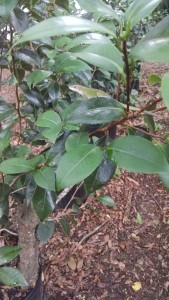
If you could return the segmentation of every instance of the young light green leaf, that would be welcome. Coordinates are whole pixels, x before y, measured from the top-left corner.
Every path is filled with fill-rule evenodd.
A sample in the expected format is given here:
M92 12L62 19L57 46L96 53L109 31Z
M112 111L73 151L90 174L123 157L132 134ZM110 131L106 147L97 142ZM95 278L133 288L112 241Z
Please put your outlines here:
M155 74L153 74L149 76L148 79L148 83L151 84L156 84L161 83L161 77Z
M50 191L54 191L56 190L55 177L55 171L50 167L45 167L35 171L34 174L34 179L37 185L45 189Z
M61 121L60 117L56 112L49 110L51 111L47 111L40 115L38 119L35 124L40 127L44 127L51 128L56 127Z
M0 172L3 172L5 174L17 174L30 172L34 170L34 166L32 165L30 161L23 158L13 158L3 161L0 165Z
M15 45L28 41L36 40L40 38L42 39L42 38L54 36L58 36L66 34L85 32L92 31L96 31L113 35L113 32L110 30L101 25L86 19L83 19L76 16L62 16L60 17L52 17L45 20L33 26L24 32L18 40Z
M28 284L23 276L18 269L10 267L1 267L0 270L0 281L5 285L16 287L19 286L28 286Z
M102 195L96 198L99 202L100 202L111 207L116 206L116 204L114 200L109 196L105 195Z
M165 172L169 171L169 165L165 157L161 151L154 144L147 140L143 138L135 136L126 136L124 137L118 138L111 143L110 147L114 148L113 149L113 158L116 162L118 166L129 171L135 172L146 173L156 173Z
M40 223L38 226L37 232L38 238L41 244L43 244L51 238L54 232L55 228L55 223L51 221L45 221L44 223Z
M169 111L169 73L166 73L162 78L161 89L162 97L165 104Z
M80 182L86 178L88 176L95 170L102 160L103 158L103 153L101 149L100 149L94 145L88 144L90 145L82 145L75 149L71 150L62 157L59 163L56 173L57 188L60 190L66 187L71 186Z
M131 27L135 26L137 24L143 19L149 15L160 3L163 0L148 0L150 1L144 0L134 0L129 6L124 14L124 19L126 23L129 23Z
M15 258L20 253L21 249L19 246L2 246L4 247L0 247L0 265L7 264L5 263L9 262Z
M136 60L152 61L157 62L165 62L165 63L169 62L169 54L168 56L169 50L169 16L167 16L160 22L138 43L136 45L131 51L129 55L132 58Z
M140 226L142 223L142 217L140 213L138 211L137 213L137 217L136 215L137 222Z
M112 7L104 3L103 1L99 0L77 0L78 4L79 2L80 7L89 12L98 12L102 14L102 16L107 16L111 17L116 20L119 21L119 18L117 14L112 8Z
M32 72L26 77L26 79L27 83L29 87L30 89L32 84L32 87L36 86L39 83L44 80L48 78L52 73L51 71L40 70L36 70Z
M18 0L0 0L0 15L1 17L5 17L9 16L9 15L14 8L16 7Z

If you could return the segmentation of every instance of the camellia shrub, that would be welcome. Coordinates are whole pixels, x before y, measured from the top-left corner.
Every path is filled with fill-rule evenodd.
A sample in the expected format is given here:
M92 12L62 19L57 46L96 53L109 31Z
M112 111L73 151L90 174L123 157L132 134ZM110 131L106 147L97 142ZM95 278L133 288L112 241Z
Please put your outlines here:
M96 0L58 1L16 1L2 0L0 4L0 15L1 35L0 39L1 55L0 64L1 70L8 69L11 73L8 83L15 86L17 100L15 104L7 103L4 98L0 97L0 120L1 124L0 139L0 151L1 157L0 170L1 174L0 185L0 216L2 226L10 226L8 218L10 198L14 199L13 205L16 209L18 228L19 244L21 248L19 267L27 282L29 287L33 285L39 274L39 261L38 244L35 232L37 228L39 240L44 241L52 235L55 227L53 222L47 220L50 213L54 211L63 190L73 188L73 192L70 196L70 201L81 188L84 198L109 181L115 173L116 166L132 172L146 173L156 173L167 187L169 187L169 155L168 136L156 138L156 129L154 116L158 109L157 104L163 102L166 108L169 108L168 86L169 80L169 73L165 74L162 79L156 76L151 76L151 83L161 83L161 98L152 99L140 105L137 97L132 94L132 84L136 65L142 61L162 62L169 63L169 16L165 17L158 23L141 39L137 43L133 42L133 30L159 6L161 0L139 0L131 1L130 5L124 9L113 9L106 1ZM135 120L141 116L146 124L141 128L135 126ZM119 138L117 131L119 125L124 127L125 134ZM57 218L63 228L68 228L67 220ZM110 199L102 197L98 200L113 206ZM69 205L69 198L65 206Z

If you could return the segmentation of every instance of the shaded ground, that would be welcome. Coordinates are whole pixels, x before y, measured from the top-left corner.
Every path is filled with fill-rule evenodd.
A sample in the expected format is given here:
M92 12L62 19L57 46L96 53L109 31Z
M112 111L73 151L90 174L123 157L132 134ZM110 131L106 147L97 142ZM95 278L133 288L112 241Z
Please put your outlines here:
M158 177L154 175L143 175L130 173L120 170L120 174L101 190L96 193L98 194L103 193L112 197L116 203L115 207L109 208L101 204L93 198L89 198L87 202L75 219L75 224L71 224L71 232L70 237L66 237L58 225L56 231L52 238L45 245L41 246L43 265L44 265L43 276L46 297L45 300L136 300L169 300L169 238L168 234L169 226L169 196L168 192L161 184ZM141 94L144 99L156 98L159 97L159 87L147 85L147 76L152 73L162 74L169 70L168 64L144 64L142 67L143 76L140 86ZM157 119L161 132L169 131L169 124L168 113L162 111L158 113ZM3 295L3 299L8 300L5 288L2 288Z

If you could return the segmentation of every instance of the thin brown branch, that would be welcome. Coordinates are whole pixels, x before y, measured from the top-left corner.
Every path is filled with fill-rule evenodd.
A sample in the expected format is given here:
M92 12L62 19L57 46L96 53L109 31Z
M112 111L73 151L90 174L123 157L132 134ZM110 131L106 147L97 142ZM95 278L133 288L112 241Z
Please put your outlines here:
M130 105L130 69L128 59L128 55L126 41L123 41L123 49L124 59L126 71L126 85L127 101L127 112L128 114L130 107L129 109Z

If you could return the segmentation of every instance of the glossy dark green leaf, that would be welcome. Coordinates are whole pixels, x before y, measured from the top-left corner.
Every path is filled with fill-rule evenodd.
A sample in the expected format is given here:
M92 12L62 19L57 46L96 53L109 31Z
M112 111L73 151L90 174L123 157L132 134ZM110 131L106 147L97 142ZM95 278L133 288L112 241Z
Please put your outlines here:
M40 67L40 59L36 52L28 48L26 48L21 50L20 50L16 52L15 51L14 57L15 55L15 59L18 59L30 64L36 65L36 66Z
M81 71L91 70L91 68L89 65L82 61L78 59L77 58L74 54L70 53L63 53L58 56L57 57L55 61L55 68L57 72L62 73L69 73Z
M34 166L30 163L30 161L23 158L11 158L4 161L0 164L0 172L3 172L5 174L17 174L29 172L34 170Z
M112 7L104 3L103 1L99 0L77 0L78 4L79 2L80 7L89 12L98 12L102 14L102 16L109 16L119 21L119 18L117 14L112 8Z
M9 118L13 116L15 111L14 106L5 102L6 101L1 100L0 103L0 122L5 120L5 119Z
M124 18L125 22L130 24L131 28L132 27L139 23L141 20L150 15L151 12L159 5L162 0L148 0L150 1L144 0L134 0L129 6L125 12L124 14Z
M53 168L47 167L45 167L35 171L34 174L34 179L37 185L45 189L50 191L54 191L56 190L55 175L55 170L54 172Z
M80 182L90 175L97 167L99 165L103 158L103 154L102 150L97 147L93 145L89 144L90 145L82 145L75 149L71 150L62 157L59 163L56 173L57 188L60 190L66 187L74 185Z
M49 240L52 236L54 232L55 228L55 223L51 221L47 221L43 223L40 223L38 226L37 232L38 238L41 244L43 244Z
M165 63L169 62L169 54L168 56L169 50L169 16L166 16L163 20L156 25L139 43L137 43L135 47L131 50L130 55L130 56L136 60L152 61L157 62L165 62Z
M116 120L125 115L125 113L124 109L121 104L117 101L113 99L109 98L104 98L98 97L100 98L93 98L89 100L81 101L75 101L71 106L70 104L69 110L65 119L65 121L66 121L73 124L98 124L109 123Z
M118 138L112 142L110 146L113 150L113 158L118 166L129 171L135 172L146 173L156 173L165 172L169 171L169 165L165 157L162 153L154 144L147 140L143 138L135 136L127 136Z
M33 206L40 220L43 221L53 210L55 206L56 198L56 194L55 192L51 192L44 189L40 187L37 187L34 194L33 199Z
M26 101L31 105L37 107L43 107L41 108L45 109L45 100L40 92L35 88L29 89L27 85L25 83L21 83L23 84L20 84L20 88L21 88L24 94L25 98Z
M88 144L89 142L89 138L87 133L81 132L76 132L78 133L73 133L70 135L69 136L66 141L65 145L66 151L68 151L72 150L77 147L84 144Z
M29 29L24 32L18 40L15 45L28 41L36 40L40 38L55 36L57 36L67 34L85 32L92 31L96 31L113 35L111 31L104 27L94 22L74 16L63 16L59 17L55 17L49 18L33 26Z
M9 20L10 20L10 22L15 29L19 34L23 32L24 31L29 28L29 20L27 15L23 10L18 7L14 7L16 8L11 12Z
M63 218L59 220L60 225L66 236L69 236L70 234L70 227L68 223L65 218Z
M115 72L123 74L123 68L124 64L123 60L122 55L118 49L112 44L105 42L107 43L103 43L95 44L84 47L79 48L78 51L72 49L77 56L86 62L95 66L103 69L108 71Z
M35 71L29 74L26 78L27 83L30 89L32 85L33 87L35 86L42 81L48 78L52 73L51 71L39 70L35 70Z
M16 287L19 286L28 286L28 284L21 273L20 272L17 268L7 267L1 267L0 270L0 280L4 285Z
M18 246L2 246L4 247L0 247L0 265L6 264L7 263L14 259L16 257L17 257L21 250L22 249Z
M18 0L0 0L0 15L1 17L5 17L9 16L9 15L14 8L16 7Z
M57 101L55 100L59 99L60 95L60 88L58 84L59 83L53 82L52 81L49 85L48 90L49 95L51 100L53 101Z
M96 198L99 202L100 202L111 207L116 206L116 204L114 200L109 196L105 195L102 195Z
M6 184L0 183L0 220L4 215L8 215L9 207L9 195L11 191L8 185Z
M163 100L165 104L169 111L169 91L168 93L169 87L169 73L166 73L162 78L161 88L161 92L162 94Z
M55 4L59 6L60 7L64 8L65 10L69 11L69 1L67 0L55 0Z

